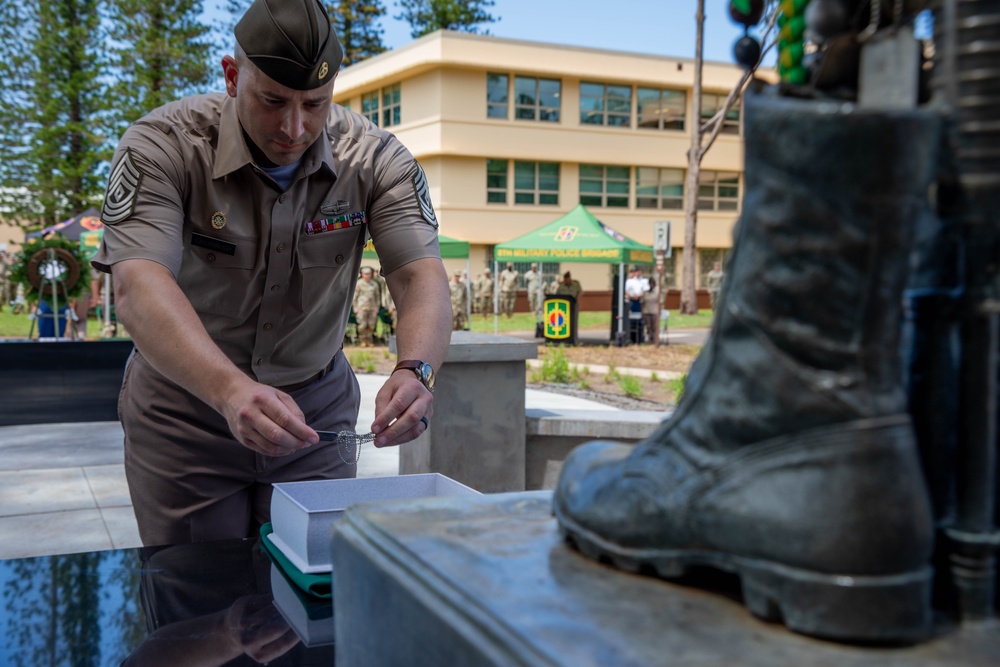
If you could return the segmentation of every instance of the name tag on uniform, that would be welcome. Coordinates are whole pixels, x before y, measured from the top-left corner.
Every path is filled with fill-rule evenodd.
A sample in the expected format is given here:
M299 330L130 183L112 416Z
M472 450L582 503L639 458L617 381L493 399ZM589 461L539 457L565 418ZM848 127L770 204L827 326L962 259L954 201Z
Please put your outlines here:
M204 248L232 256L236 253L236 244L228 242L197 233L193 231L191 241L191 245Z
M347 214L305 223L305 230L306 234L311 235L363 225L367 222L366 211L359 211Z

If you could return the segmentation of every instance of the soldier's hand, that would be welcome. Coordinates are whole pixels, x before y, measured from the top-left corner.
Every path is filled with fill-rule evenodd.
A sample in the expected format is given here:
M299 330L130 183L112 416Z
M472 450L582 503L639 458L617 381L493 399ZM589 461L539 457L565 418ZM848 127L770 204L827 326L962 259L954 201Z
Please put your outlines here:
M248 379L228 392L225 406L222 412L235 438L245 447L269 456L281 456L290 454L318 442L318 434L305 423L304 415L290 395L274 388Z
M392 374L377 394L375 404L375 419L372 424L372 432L376 434L375 447L396 446L413 440L426 430L427 426L420 418L425 417L429 421L433 413L433 396L416 377L413 373L403 369Z

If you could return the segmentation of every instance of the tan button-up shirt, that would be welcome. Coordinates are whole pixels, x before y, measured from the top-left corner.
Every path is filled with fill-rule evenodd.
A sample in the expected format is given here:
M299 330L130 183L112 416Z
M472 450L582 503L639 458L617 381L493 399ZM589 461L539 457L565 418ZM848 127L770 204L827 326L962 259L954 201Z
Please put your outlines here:
M186 98L155 110L129 127L116 150L102 217L105 226L104 241L92 264L106 273L114 263L135 257L159 262L173 273L213 340L236 365L261 382L280 387L305 380L327 365L342 343L367 232L373 239L384 274L419 258L438 257L437 226L422 169L400 142L359 115L333 105L325 139L321 136L304 154L292 183L284 191L254 164L237 116L235 101L223 93Z

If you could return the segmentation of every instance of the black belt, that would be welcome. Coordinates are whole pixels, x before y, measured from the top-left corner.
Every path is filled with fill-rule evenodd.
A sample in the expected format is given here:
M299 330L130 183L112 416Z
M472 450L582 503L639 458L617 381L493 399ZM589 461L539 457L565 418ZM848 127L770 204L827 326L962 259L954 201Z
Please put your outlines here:
M274 388L286 393L292 392L310 385L323 377L333 368L336 357L336 355L328 364L327 366L309 378L301 382Z

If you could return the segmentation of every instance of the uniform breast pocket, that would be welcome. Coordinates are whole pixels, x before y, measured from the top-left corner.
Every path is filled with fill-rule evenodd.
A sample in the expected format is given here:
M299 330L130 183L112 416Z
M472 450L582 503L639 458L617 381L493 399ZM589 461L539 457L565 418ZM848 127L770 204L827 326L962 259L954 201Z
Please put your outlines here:
M188 243L188 249L194 257L201 260L206 266L217 268L253 269L257 261L258 239L234 235L207 234L192 230Z
M331 307L345 300L353 287L358 258L362 250L363 228L359 226L342 230L331 231L309 236L304 235L299 238L298 255L299 275L300 281L298 292L300 296L299 305L306 312L321 306Z
M259 302L263 276L257 271L259 242L256 238L214 232L210 234L195 230L188 234L185 259L179 280L193 306L203 316L221 316L238 319L248 317Z
M335 268L348 264L361 243L363 227L359 226L325 232L321 234L301 236L299 240L298 258L300 267L304 269L308 269L324 267Z

